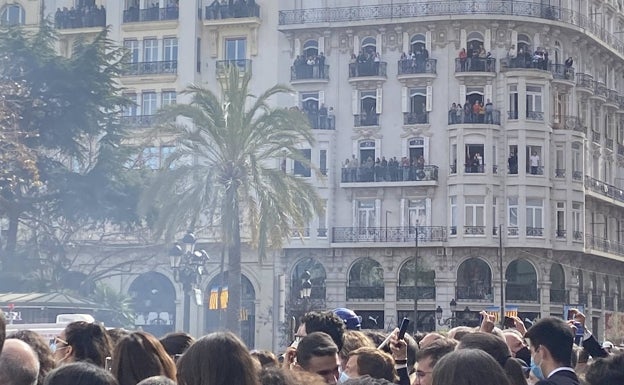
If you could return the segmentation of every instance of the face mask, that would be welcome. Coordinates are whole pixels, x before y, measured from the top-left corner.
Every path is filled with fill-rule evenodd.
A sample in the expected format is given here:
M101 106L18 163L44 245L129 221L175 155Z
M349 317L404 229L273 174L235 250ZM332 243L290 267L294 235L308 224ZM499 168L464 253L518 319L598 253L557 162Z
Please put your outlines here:
M531 361L531 355L530 351L527 347L523 347L523 348L519 350L515 353L515 357L519 359L524 361L524 363L528 365Z
M535 376L539 380L543 380L546 378L545 377L540 366L534 362L534 361L531 357L531 366L530 364L531 371Z
M338 381L339 383L343 383L350 379L350 377L345 373L347 372L343 371L340 374L340 376Z

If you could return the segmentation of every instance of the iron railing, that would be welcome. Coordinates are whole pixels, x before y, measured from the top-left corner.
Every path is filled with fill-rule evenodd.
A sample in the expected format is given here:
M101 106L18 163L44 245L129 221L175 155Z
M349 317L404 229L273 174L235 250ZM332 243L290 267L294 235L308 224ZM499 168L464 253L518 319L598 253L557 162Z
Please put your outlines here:
M429 115L427 111L419 113L409 112L402 114L404 115L403 124L406 125L421 124L425 124L429 123Z
M505 294L506 300L513 301L539 302L539 290L536 286L529 284L519 284L507 283L505 287Z
M493 300L493 290L491 286L487 286L482 284L473 284L475 285L461 286L456 286L456 298L459 302L459 300L488 301Z
M549 61L544 60L546 59L533 60L533 55L527 52L528 53L520 54L515 58L504 58L500 59L501 67L502 70L515 69L536 69L546 71L549 69Z
M240 74L251 72L252 68L252 60L248 59L237 59L235 60L220 60L216 61L216 75L219 77L225 76L226 71L232 66L237 66Z
M260 17L260 8L258 4L249 2L245 3L241 2L236 2L230 5L228 3L222 4L216 2L211 5L205 7L205 19L210 20L251 17Z
M577 73L576 76L576 86L579 87L586 88L592 90L594 89L594 83L593 76L588 74L582 73Z
M398 75L421 74L437 74L437 59L403 59L398 61Z
M455 72L458 73L474 72L495 73L496 71L496 59L492 58L473 58L475 57L463 59L457 58L455 60Z
M607 102L619 106L619 96L618 91L612 89L608 89L607 92Z
M528 17L561 22L579 27L603 42L624 56L624 41L585 14L565 8L528 1L513 1L503 0L493 1L455 0L453 1L438 1L434 2L426 1L396 3L376 5L340 7L310 8L279 11L279 25L302 25L349 22L369 20L419 18L434 16L493 15L500 15L514 17Z
M507 227L507 230L508 236L514 237L518 237L519 235L519 228L517 227Z
M579 231L573 231L573 240L576 241L582 241L583 239L583 232Z
M346 291L347 296L347 300L354 300L352 299L361 300L384 300L384 286L378 287L367 287L351 286L347 286Z
M416 237L416 233L418 234L418 242L445 242L447 239L446 228L442 226L418 226L418 231L416 232L416 227L336 227L332 228L332 243L386 242L402 242L415 243Z
M526 227L526 236L529 237L543 237L544 235L544 230L543 228L533 227Z
M327 114L327 110L325 114L321 115L317 109L313 111L304 111L303 113L307 118L310 125L313 129L326 130L335 130L335 114L332 113L331 115Z
M79 7L75 9L69 10L66 8L57 10L54 17L55 27L59 29L92 28L93 27L102 27L106 26L106 11L104 7ZM2 25L6 25L3 22Z
M581 123L579 118L577 116L556 114L553 118L553 124L552 122L553 129L572 130L580 132L585 132L585 130Z
M299 64L291 66L291 81L306 80L318 79L321 80L329 80L329 65L324 65L322 66L318 65Z
M397 288L397 300L412 300L418 295L418 300L435 300L436 296L436 286L417 286L419 287L411 286L403 286L399 285Z
M575 71L573 67L566 66L565 64L560 64L550 63L550 70L552 74L554 79L564 80L568 80L574 82L575 78Z
M438 167L433 165L413 166L403 166L395 167L371 165L373 166L347 167L342 168L341 179L341 183L374 183L416 181L438 181Z
M166 74L177 74L177 60L172 60L170 61L164 61L142 62L124 63L122 69L122 76L139 76L143 75Z
M362 114L354 115L354 127L373 126L378 126L379 124L379 120L380 114L376 113L370 113L366 114Z
M478 174L485 173L486 165L484 164L476 164L468 163L463 166L465 167L464 172L468 174Z
M585 176L585 187L599 194L616 200L624 203L624 189L619 188L613 185L608 184L604 182L589 176Z
M489 111L485 110L483 114L475 114L471 113L467 114L461 109L461 114L458 115L456 110L450 109L448 115L448 125L457 124L488 124L501 125L501 111L497 110L493 110Z
M328 234L328 229L326 228L318 228L317 231L317 238L327 238ZM324 175L326 175L325 173Z
M485 235L485 231L486 227L484 226L464 226L464 235L469 235L473 236L476 235L481 236Z
M155 121L155 115L135 115L131 116L122 116L121 121L124 126L131 127L150 127Z
M617 148L617 154L621 156L624 156L624 145L618 143Z
M553 303L565 304L570 302L569 299L569 292L568 290L560 289L550 289L550 302Z
M508 120L515 120L519 119L519 117L518 110L511 110L507 111Z
M573 172L572 176L573 180L577 180L579 181L583 179L583 175L582 171L573 171Z
M178 8L174 7L158 8L157 6L144 9L133 8L123 11L123 23L136 22L164 21L165 20L177 20L179 16Z
M541 111L533 111L527 110L526 113L526 118L527 120L536 121L543 121L544 119L544 113Z
M607 99L608 95L608 90L605 83L599 81L595 81L594 84L594 96L600 97L606 99Z
M555 169L555 177L558 178L565 178L566 170L564 169Z
M616 254L624 257L624 243L622 243L589 234L587 234L585 238L585 244L586 248L604 252Z
M555 231L555 237L559 239L566 238L567 234L566 230L558 229L556 230Z
M349 78L366 77L387 77L387 62L383 62L365 61L367 62L349 63Z

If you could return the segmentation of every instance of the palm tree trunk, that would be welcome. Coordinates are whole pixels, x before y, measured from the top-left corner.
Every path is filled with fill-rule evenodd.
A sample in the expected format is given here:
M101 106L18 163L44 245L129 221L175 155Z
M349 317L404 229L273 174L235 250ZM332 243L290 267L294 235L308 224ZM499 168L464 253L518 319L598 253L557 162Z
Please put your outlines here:
M15 211L11 211L8 216L9 221L8 226L6 237L6 243L3 255L3 270L6 272L16 272L20 269L18 267L19 265L18 260L15 255L16 248L17 244L17 237L19 221L19 215Z
M237 190L234 186L230 186L227 191L226 203L231 205L229 213L224 219L228 225L228 235L225 236L228 238L228 304L226 316L227 322L227 329L240 336L241 332L240 327L241 299L241 244L239 208Z

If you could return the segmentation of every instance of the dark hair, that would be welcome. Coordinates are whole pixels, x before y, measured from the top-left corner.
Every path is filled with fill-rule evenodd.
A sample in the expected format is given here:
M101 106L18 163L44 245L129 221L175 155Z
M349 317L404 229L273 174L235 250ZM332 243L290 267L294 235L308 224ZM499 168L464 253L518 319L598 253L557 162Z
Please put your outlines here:
M193 344L195 340L190 334L182 332L172 332L174 333L169 333L160 339L160 342L166 351L170 356L181 355Z
M279 364L277 357L271 352L267 350L254 350L250 353L254 359L255 359L260 363L263 368L271 366L278 366Z
M511 358L511 353L505 341L493 334L480 332L475 332L464 336L459 343L457 349L476 349L481 350L491 355L499 364L504 370L510 382L514 385L528 385L521 366L516 360Z
M411 374L414 370L414 365L416 361L416 354L418 350L418 344L416 340L409 334L405 334L404 340L407 344L407 364L408 370ZM388 334L378 330L368 329L361 331L373 342L373 346L379 346L386 338ZM382 349L386 353L392 354L390 344L386 344ZM348 334L351 331L347 331Z
M2 350L6 336L6 322L4 314L1 309L0 312L0 351Z
M50 371L54 369L56 365L53 356L52 352L47 341L39 334L31 330L20 330L8 336L8 338L18 339L28 344L36 354L40 363L39 372L37 383L38 385L42 385L45 378Z
M339 350L342 349L343 343L343 338L346 328L343 320L332 312L319 312L313 311L305 314L301 319L301 323L305 325L305 329L307 334L314 332L324 332L330 336Z
M433 380L433 385L468 385L472 384L489 385L510 385L510 383L501 367L491 355L480 350L474 349L463 349L451 352L440 359L434 367L432 376Z
M310 361L313 357L318 357L331 356L337 354L339 350L330 336L323 332L313 332L302 338L298 345L296 355L297 361L300 366L305 369L307 368Z
M111 373L99 367L87 362L75 362L60 367L50 372L45 380L44 385L65 385L69 384L76 385L118 385L117 381Z
M355 330L347 330L344 335L343 340L343 346L339 353L340 359L345 359L348 357L350 352L362 347L374 347L373 341L367 336L364 332Z
M178 385L259 385L257 367L246 346L237 336L230 332L215 332L207 335L197 340L177 362L178 370L177 377Z
M298 370L291 370L283 368L273 367L266 367L261 370L259 377L261 385L298 385L302 384L311 385L326 385L324 378L317 374Z
M370 376L366 375L358 378L350 379L343 383L345 385L394 385L394 383L386 379L380 378L374 378Z
M112 372L117 379L120 385L135 385L140 381L146 378L154 376L163 375L175 381L176 375L176 368L172 358L167 353L158 340L150 334L143 332L134 332L119 341L113 353Z
M597 359L589 366L585 376L586 381L591 385L620 385L624 384L624 354L616 354L603 358Z
M383 378L394 383L398 381L398 377L396 369L394 367L394 360L391 355L373 347L363 347L351 352L348 357L357 356L358 375L368 375L374 378Z
M140 381L137 385L176 385L175 381L167 377L163 376L153 376L147 378Z
M107 333L110 339L111 343L111 350L114 350L118 342L123 338L127 336L131 333L130 331L122 328L115 328L113 329L107 329Z
M457 345L457 341L453 339L445 338L441 338L434 341L425 348L420 350L416 354L416 362L424 359L430 357L431 361L431 367L433 367L442 357L451 352L454 351Z
M570 365L574 339L574 335L569 325L564 321L558 318L552 317L547 317L539 320L525 333L525 338L529 340L533 348L537 349L541 346L545 346L548 350L555 361L562 366L569 367Z
M86 361L103 368L105 365L106 357L111 356L112 349L110 339L104 327L98 324L90 323L83 321L76 321L67 325L64 331L65 335L65 339L72 348L73 361Z

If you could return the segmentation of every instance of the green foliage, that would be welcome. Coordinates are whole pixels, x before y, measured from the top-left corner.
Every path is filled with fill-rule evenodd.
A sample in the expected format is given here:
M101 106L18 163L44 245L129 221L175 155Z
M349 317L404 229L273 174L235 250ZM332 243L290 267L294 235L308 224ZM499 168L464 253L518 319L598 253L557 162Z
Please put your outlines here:
M109 327L134 328L134 312L132 308L132 298L126 295L116 291L110 287L102 283L98 283L93 294L89 299L103 307L96 314L96 319L104 322L105 326Z

